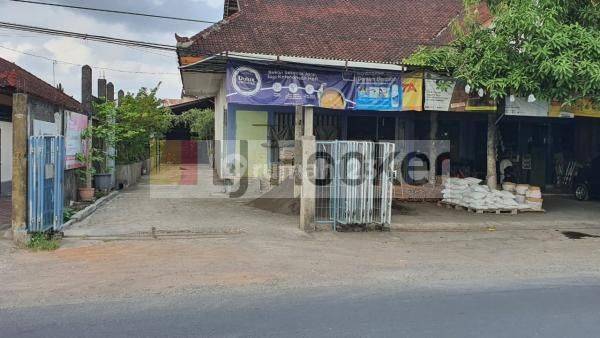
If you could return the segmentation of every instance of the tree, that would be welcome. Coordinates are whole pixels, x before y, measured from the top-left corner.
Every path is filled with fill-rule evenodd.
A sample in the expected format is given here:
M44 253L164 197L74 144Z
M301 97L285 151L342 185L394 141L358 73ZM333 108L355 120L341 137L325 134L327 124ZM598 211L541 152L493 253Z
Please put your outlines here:
M600 102L600 0L488 0L494 18L490 28L482 25L478 22L477 3L472 0L465 0L466 17L454 25L455 40L445 47L423 47L404 62L408 64L430 67L437 71L442 71L453 77L464 80L473 88L483 88L492 98L499 100L510 95L525 96L533 95L537 98L556 100L569 104L584 97Z
M149 155L149 143L150 139L163 137L166 132L172 127L174 117L170 109L162 106L162 102L156 96L159 86L152 89L141 88L136 95L129 93L124 96L116 110L116 123L115 132L117 140L117 163L130 163L147 159Z
M188 127L192 133L196 134L197 138L200 140L214 140L214 111L210 109L192 109L185 112L176 118L176 122L184 125Z

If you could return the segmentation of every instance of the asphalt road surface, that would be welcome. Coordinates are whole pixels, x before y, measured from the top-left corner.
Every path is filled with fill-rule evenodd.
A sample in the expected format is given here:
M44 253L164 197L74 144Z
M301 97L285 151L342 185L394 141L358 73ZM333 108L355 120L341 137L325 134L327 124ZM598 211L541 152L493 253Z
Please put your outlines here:
M299 294L291 292L268 296L250 295L195 295L171 297L162 296L149 299L3 310L0 319L0 335L4 337L110 337L187 336L218 337L462 337L600 337L600 286L560 286L554 287L501 290L449 292L437 291L381 291L370 293L364 290L337 290L315 294Z

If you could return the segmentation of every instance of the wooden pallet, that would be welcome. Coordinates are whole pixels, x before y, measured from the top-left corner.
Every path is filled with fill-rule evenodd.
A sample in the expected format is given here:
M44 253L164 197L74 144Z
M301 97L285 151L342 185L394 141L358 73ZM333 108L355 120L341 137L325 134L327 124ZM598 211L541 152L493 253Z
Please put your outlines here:
M530 210L508 209L479 209L468 207L463 206L448 202L440 201L437 206L444 207L450 209L463 210L475 214L506 214L515 215L519 213L528 212L539 212L535 210Z

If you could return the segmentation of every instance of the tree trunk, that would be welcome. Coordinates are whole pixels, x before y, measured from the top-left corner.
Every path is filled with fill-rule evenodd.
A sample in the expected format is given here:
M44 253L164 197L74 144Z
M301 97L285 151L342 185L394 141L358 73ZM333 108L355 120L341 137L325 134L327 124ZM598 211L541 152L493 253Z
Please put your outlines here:
M496 114L489 114L488 117L487 157L487 184L490 189L495 190L497 189L496 152Z

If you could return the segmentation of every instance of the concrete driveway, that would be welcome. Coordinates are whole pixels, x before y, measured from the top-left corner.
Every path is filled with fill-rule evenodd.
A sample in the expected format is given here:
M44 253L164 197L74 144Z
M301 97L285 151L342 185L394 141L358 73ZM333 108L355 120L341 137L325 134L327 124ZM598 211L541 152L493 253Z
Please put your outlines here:
M137 186L123 191L113 200L100 208L89 218L64 231L67 237L88 237L135 236L146 237L154 234L159 236L200 235L269 234L288 237L303 235L298 228L298 217L277 214L247 206L248 202L260 195L253 187L243 198L229 199L222 186L213 183L212 171L207 167L185 166L163 169L159 175L143 179Z

